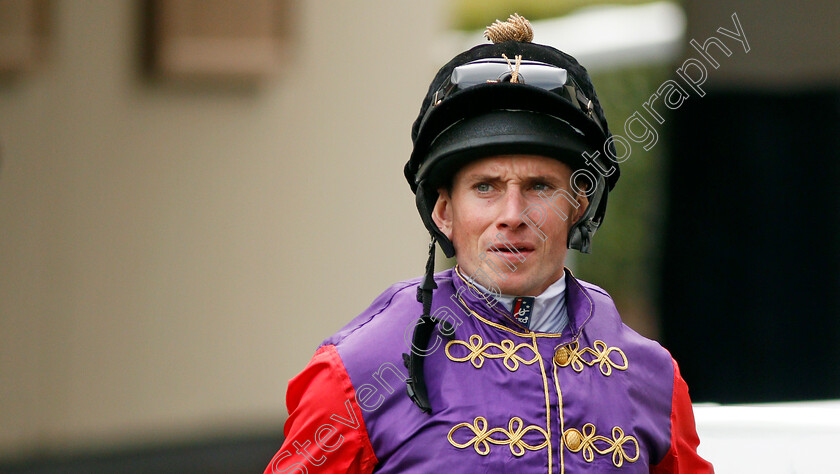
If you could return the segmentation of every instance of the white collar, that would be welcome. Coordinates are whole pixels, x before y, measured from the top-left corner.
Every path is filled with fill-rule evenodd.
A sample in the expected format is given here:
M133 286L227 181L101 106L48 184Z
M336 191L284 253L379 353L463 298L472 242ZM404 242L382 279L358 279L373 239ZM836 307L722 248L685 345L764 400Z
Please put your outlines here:
M565 302L566 279L565 274L535 298L529 329L534 332L559 333L568 325L568 316ZM491 292L474 280L465 275L468 280L482 291L494 296L494 298L510 311L517 296L503 294L497 297Z

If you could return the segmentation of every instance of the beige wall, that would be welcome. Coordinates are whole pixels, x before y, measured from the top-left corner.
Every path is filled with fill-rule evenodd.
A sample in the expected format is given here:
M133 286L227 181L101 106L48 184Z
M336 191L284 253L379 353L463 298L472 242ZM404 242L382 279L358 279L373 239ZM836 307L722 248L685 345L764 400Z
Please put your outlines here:
M282 76L251 88L185 87L142 81L139 71L140 1L67 0L53 2L52 46L45 60L36 71L0 84L0 442L0 454L47 451L278 427L285 414L286 381L303 367L319 341L358 313L391 282L421 274L426 240L401 170L410 149L409 128L435 67L429 40L444 27L436 1L300 1L295 17L297 29Z
M786 0L686 0L689 38L693 38L702 44L709 36L716 36L735 48L732 55L738 60L726 62L726 66L710 72L708 82L721 87L746 89L767 88L798 90L816 87L837 87L840 74L840 3L836 0L812 0L801 2ZM731 15L736 13L749 43L750 51L745 54L742 46L736 41L716 33L719 27L736 31ZM722 64L726 57L712 45L710 50ZM687 55L697 57L697 52L688 48Z

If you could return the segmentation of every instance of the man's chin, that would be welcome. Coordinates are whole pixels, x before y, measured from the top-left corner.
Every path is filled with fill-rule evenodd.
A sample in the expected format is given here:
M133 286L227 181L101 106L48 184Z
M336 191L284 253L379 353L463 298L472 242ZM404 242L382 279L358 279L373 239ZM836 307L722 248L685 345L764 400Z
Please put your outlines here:
M538 268L533 268L526 262L513 271L504 273L504 277L490 270L488 266L484 264L479 265L479 271L470 273L462 266L462 271L472 279L487 289L491 293L499 293L503 295L518 296L537 296L556 280L540 272ZM502 268L502 264L498 264L496 268Z
M485 273L480 275L474 274L470 275L477 283L487 289L487 291L495 296L503 295L520 296L527 296L528 292L533 290L535 286L519 274L508 274L506 279L502 280L495 274L491 276ZM487 281L487 277L491 277L491 281Z
M513 287L500 287L501 294L511 296L537 296L536 292L532 288L517 286Z
M540 285L532 279L524 278L524 275L514 275L509 276L504 282L500 282L497 286L503 295L520 296L535 296L539 294L538 291Z
M543 293L545 290L559 279L563 277L564 273L555 276L551 276L543 275L539 278L522 274L511 274L504 282L497 282L496 289L500 290L501 294L512 296L537 296Z

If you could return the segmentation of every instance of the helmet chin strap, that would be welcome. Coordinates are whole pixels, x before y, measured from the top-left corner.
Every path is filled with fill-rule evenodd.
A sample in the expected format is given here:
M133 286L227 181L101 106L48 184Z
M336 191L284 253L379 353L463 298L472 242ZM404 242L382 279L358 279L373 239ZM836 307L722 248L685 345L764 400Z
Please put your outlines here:
M421 410L427 413L432 413L424 377L423 357L435 352L427 350L432 334L438 321L431 316L431 309L433 290L437 288L434 278L435 248L436 237L432 234L426 266L426 271L423 279L417 290L417 300L423 304L423 313L416 324L414 329L410 351L402 354L404 363L409 373L406 383L408 396ZM452 339L453 327L447 322L442 320L442 333L446 338Z
M601 224L605 209L608 195L605 189L606 184L604 178L601 176L596 184L596 189L590 200L589 204L584 213L572 227L570 230L567 242L568 248L578 250L582 253L591 253L592 238Z
M427 260L424 278L417 291L417 301L423 303L423 316L430 316L433 290L437 288L434 278L435 254L435 249L436 237L432 234L429 246L429 254Z

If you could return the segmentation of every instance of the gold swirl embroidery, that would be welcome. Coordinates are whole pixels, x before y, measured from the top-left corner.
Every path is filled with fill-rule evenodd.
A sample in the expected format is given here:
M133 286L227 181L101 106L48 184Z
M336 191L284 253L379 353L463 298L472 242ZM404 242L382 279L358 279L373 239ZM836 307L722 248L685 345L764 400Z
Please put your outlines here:
M563 360L554 359L560 366L565 367L570 365L577 372L582 372L584 364L591 367L598 363L600 371L606 376L610 376L613 368L624 371L628 368L628 360L622 350L616 347L607 347L606 343L597 339L594 343L594 349L589 347L579 350L579 343L576 341L559 350L567 350L568 357ZM613 353L617 353L620 358L620 362L617 362L609 356ZM592 360L588 360L583 357L586 353L593 357Z
M486 417L475 417L473 424L465 422L456 425L448 432L448 440L454 446L461 449L474 445L475 451L480 455L485 456L489 454L491 448L487 442L498 445L508 445L511 452L514 456L520 457L525 454L525 450L537 451L549 445L547 432L542 428L536 425L530 425L523 428L523 420L518 417L511 418L507 430L499 427L488 430ZM464 444L455 442L453 435L457 430L464 427L468 428L475 435ZM535 446L529 444L522 440L525 434L533 430L539 432L546 440ZM496 433L500 433L505 437L500 439L491 437Z
M475 368L482 368L485 357L492 359L503 358L503 362L506 368L512 372L516 371L519 367L520 362L529 365L534 363L539 360L539 355L535 353L534 357L527 361L515 353L524 347L534 352L533 347L525 342L515 346L513 341L509 340L503 340L500 344L494 343L490 343L484 344L481 336L477 335L472 335L469 339L469 343L459 340L453 340L447 343L445 347L445 353L450 360L457 362L464 362L469 360ZM450 348L454 345L461 345L466 347L470 352L466 357L455 357L450 352ZM488 351L492 348L498 349L501 353L492 353Z
M594 458L594 451L601 455L612 453L612 461L615 466L620 468L625 460L632 463L639 459L639 445L635 437L626 435L621 428L616 426L612 430L612 440L604 436L595 434L595 426L591 423L586 423L581 431L571 428L565 431L563 437L565 446L573 453L583 451L583 457L586 462L592 462ZM636 451L632 456L628 455L624 446L628 441ZM602 443L603 448L599 447L596 443Z

